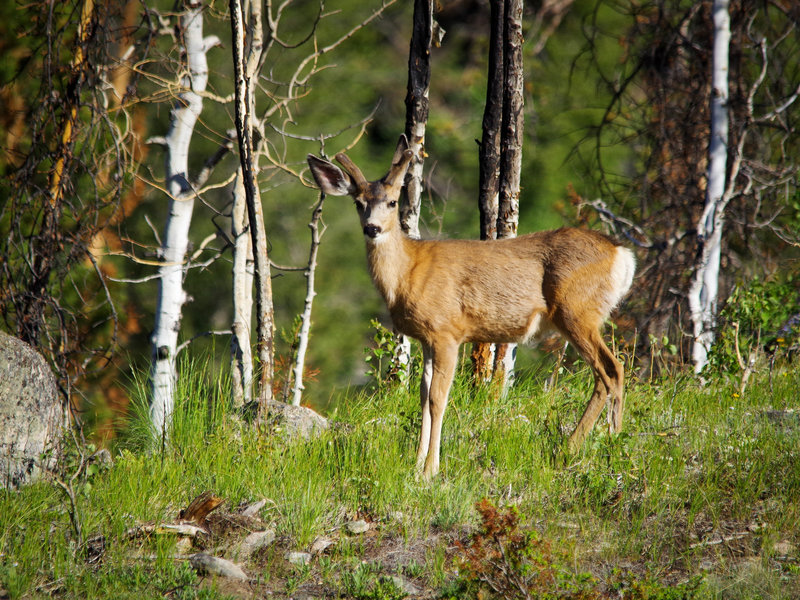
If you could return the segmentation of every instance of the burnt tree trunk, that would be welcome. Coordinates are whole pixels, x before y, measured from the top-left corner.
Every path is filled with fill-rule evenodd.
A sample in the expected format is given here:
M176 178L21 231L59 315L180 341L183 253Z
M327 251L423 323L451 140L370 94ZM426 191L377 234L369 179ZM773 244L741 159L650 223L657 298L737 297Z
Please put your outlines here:
M503 74L504 78L503 93L503 107L501 141L500 188L496 237L500 239L516 237L519 219L519 203L524 117L523 113L522 0L505 0L506 11L504 23ZM502 382L504 390L512 383L516 351L516 344L498 344L495 352L494 377Z
M490 7L490 42L486 100L482 123L482 137L479 149L479 192L480 240L496 239L499 201L500 179L500 147L503 115L504 85L504 37L505 9L504 0L492 0ZM492 380L495 352L495 345L491 343L475 343L472 349L473 376L476 382L487 382Z
M429 92L431 73L430 61L434 27L432 0L414 0L413 26L409 52L407 94L405 99L406 113L405 134L414 155L406 176L400 216L402 229L412 238L420 238L419 217L423 184L423 176L425 135L429 112ZM410 339L398 333L393 369L402 379L407 379L411 356Z
M480 215L481 239L516 237L518 223L523 123L522 0L492 0L491 5L491 23L489 69L486 102L482 124L483 130L479 153L480 159L479 207ZM501 380L505 389L512 379L516 345L505 344L495 345L482 343L473 345L472 357L475 380L485 382L496 378Z
M414 7L412 36L409 51L407 92L405 100L406 110L405 134L414 155L405 179L405 191L401 205L401 226L410 237L419 238L419 214L421 201L425 135L429 112L429 90L431 73L430 60L433 31L433 7L432 0L415 0Z

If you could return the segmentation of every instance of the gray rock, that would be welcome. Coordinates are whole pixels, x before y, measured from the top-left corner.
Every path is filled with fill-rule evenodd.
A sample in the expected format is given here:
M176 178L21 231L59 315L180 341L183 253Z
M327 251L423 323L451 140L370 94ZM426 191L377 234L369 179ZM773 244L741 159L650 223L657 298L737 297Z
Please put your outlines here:
M244 508L241 512L242 516L249 517L253 518L258 516L259 512L267 503L266 499L262 499L251 504Z
M790 557L795 555L797 551L797 547L788 540L783 540L778 542L773 545L773 551L776 555L786 557Z
M348 522L345 526L348 532L352 534L360 534L364 533L368 531L370 527L366 521L362 520L357 520L355 521Z
M420 594L422 590L409 581L398 575L394 575L386 577L388 578L400 592L409 596L416 596Z
M215 575L243 581L250 579L241 567L230 561L203 553L198 553L189 557L189 561L193 569L201 574Z
M55 467L62 449L62 438L68 426L68 413L58 393L55 378L48 364L32 347L16 338L0 332L0 486L7 488L17 488L22 485L36 480L44 470Z
M288 552L285 556L286 560L292 564L299 566L308 565L311 561L311 554L306 552L298 552Z
M301 406L295 406L274 400L268 402L268 421L271 426L289 437L300 436L306 440L330 428L328 420L309 408Z
M235 553L240 559L247 559L260 549L273 543L275 539L275 534L273 530L269 529L266 530L253 532L248 535L238 546Z
M311 554L315 555L323 553L326 549L335 544L335 540L322 536L318 536L314 541L310 549Z

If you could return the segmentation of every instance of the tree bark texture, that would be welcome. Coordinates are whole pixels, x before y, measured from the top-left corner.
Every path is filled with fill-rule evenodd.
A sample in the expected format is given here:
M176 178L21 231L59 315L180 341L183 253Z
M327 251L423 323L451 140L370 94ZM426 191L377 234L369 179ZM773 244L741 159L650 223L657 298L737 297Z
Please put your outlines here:
M247 205L242 174L239 169L234 187L231 232L234 244L232 274L233 302L233 314L231 350L232 395L234 407L240 408L252 400L253 369L251 341L251 331L253 296L253 264L252 239L248 230Z
M267 401L272 400L272 386L274 374L274 317L269 263L260 194L255 179L258 168L253 138L254 94L252 83L257 74L260 51L263 41L260 6L258 2L250 3L248 36L249 54L245 55L245 18L241 0L230 0L231 25L232 29L235 85L235 117L249 225L254 255L257 341L256 347L259 365L258 390L258 399L261 410L265 410Z
M482 138L479 151L479 192L480 240L496 239L500 182L500 146L503 114L504 86L504 33L505 11L504 0L493 0L490 4L490 41L486 99L482 123Z
M165 140L167 150L166 163L166 186L169 197L169 210L161 250L160 285L152 344L150 417L155 433L163 439L167 436L174 405L174 388L176 377L176 349L182 309L187 297L182 285L186 266L185 262L195 194L188 175L188 152L195 125L202 110L202 95L208 82L207 50L219 41L215 35L203 39L203 24L202 7L189 6L179 20L186 57L186 74L181 83L183 89L171 110L170 128Z
M505 7L503 46L503 69L504 75L501 147L500 182L497 223L497 239L516 237L518 228L524 118L523 107L523 86L524 82L522 48L523 41L522 24L523 0L506 0ZM513 381L516 352L516 344L498 344L495 351L494 364L494 378L502 382L503 391L507 390Z
M415 0L414 6L412 34L409 52L407 94L405 99L406 113L405 133L414 156L405 179L405 191L401 208L401 224L405 233L414 238L419 238L419 216L421 200L423 176L425 134L429 112L429 91L431 72L430 64L433 24L433 7L432 0Z
M504 92L504 40L505 4L504 0L491 0L490 5L490 40L486 98L482 124L482 138L479 150L479 196L480 240L496 239L499 201L500 179L500 150L502 127ZM496 345L491 343L475 343L472 348L471 357L473 368L473 376L476 382L488 382L492 379L494 367Z
M412 33L409 51L407 92L405 100L406 110L405 133L414 156L407 172L400 211L401 227L411 238L420 238L419 221L423 183L423 172L425 153L425 135L429 111L429 93L431 73L431 50L433 38L433 0L415 0L414 5ZM411 360L411 349L410 340L402 334L397 334L393 360L394 372L407 379Z
M480 148L480 181L479 186L480 238L485 239L516 237L518 224L523 124L522 0L493 0L490 4L490 46L487 94L482 126L483 132ZM472 351L473 373L476 381L501 380L505 390L512 381L516 350L515 344L475 344Z
M302 395L304 389L303 378L305 359L310 336L311 316L314 296L316 295L315 286L315 275L317 263L317 256L321 238L320 224L325 194L321 194L320 200L315 207L309 225L311 232L311 240L307 270L305 272L307 283L306 290L307 290L298 338L298 346L294 369L294 381L291 402L293 406L300 406Z
M497 224L497 239L516 237L519 218L519 202L524 119L523 108L522 11L522 0L506 0L503 43L503 69L504 77L501 145L500 183Z
M712 8L714 29L713 40L711 105L711 123L709 147L709 161L705 207L697 228L699 252L695 273L689 292L689 302L694 332L692 357L696 374L700 373L708 362L707 356L714 339L714 330L716 323L722 232L724 221L724 209L727 204L725 196L728 147L728 102L729 90L728 77L730 34L729 0L714 0Z

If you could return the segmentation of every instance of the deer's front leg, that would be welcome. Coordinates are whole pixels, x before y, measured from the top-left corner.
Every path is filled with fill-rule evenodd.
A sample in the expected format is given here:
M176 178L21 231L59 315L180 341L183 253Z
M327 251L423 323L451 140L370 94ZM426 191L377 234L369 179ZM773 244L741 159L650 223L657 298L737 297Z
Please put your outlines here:
M429 448L431 427L430 396L430 391L433 368L433 354L430 345L422 344L423 356L423 368L420 386L420 400L422 419L417 456L417 470L421 472L424 467Z
M429 479L438 474L442 423L450 389L454 375L458 353L458 343L443 343L433 347L433 358L432 373L429 397L430 427L430 437L423 475L424 479Z

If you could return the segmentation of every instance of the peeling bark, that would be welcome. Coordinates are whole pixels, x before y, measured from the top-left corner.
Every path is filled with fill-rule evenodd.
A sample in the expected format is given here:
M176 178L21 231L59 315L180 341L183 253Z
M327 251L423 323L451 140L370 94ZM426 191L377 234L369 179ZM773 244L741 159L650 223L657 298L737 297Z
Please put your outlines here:
M183 91L171 109L170 129L164 141L167 149L166 166L166 187L171 201L161 251L160 284L156 318L152 342L150 419L156 434L163 439L167 437L174 404L174 388L176 377L176 353L182 306L188 299L183 287L186 265L185 260L195 196L195 192L188 175L188 153L195 125L202 111L202 95L208 82L207 50L220 42L216 36L203 37L202 7L186 7L180 21L187 62L186 75L181 83Z
M255 110L253 81L257 76L259 59L263 41L263 31L261 23L261 4L257 2L249 3L248 28L248 54L245 53L245 15L241 0L230 0L231 25L232 29L235 84L235 118L246 203L254 256L257 342L256 347L259 364L258 391L258 400L261 412L265 412L267 402L273 398L272 388L274 373L274 316L269 262L260 193L255 181L255 175L258 171L258 153L254 152L253 123Z
M496 234L497 239L516 237L519 223L519 199L521 184L521 169L524 120L523 107L523 93L522 20L523 4L522 0L506 0L505 7L503 46L503 66L504 76L499 195ZM513 382L516 353L516 344L501 344L496 347L494 362L494 378L501 381L503 391L507 390Z
M252 320L254 260L252 249L252 239L248 230L246 199L241 171L237 175L234 188L231 231L234 244L232 274L233 302L233 315L231 347L232 398L234 407L239 408L252 401L253 370L251 340L251 324Z
M714 0L712 9L714 25L712 71L711 116L711 129L709 147L709 164L705 208L697 227L697 232L700 249L694 276L688 296L694 332L692 355L695 372L700 373L708 362L707 355L714 340L716 323L722 234L724 222L724 211L727 204L726 191L726 177L728 146L728 98L729 94L728 73L730 38L729 0Z

